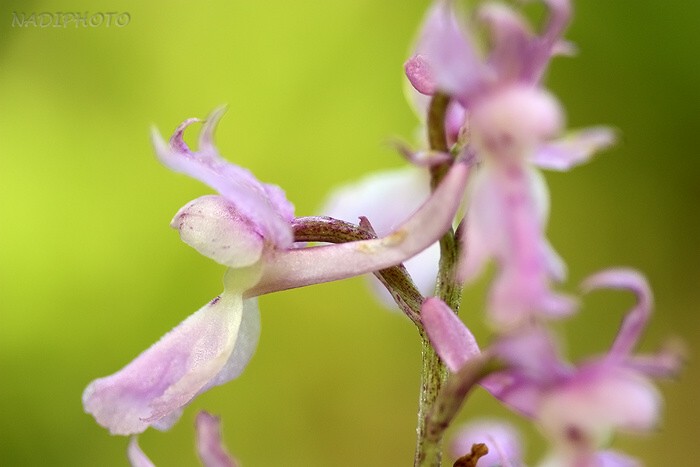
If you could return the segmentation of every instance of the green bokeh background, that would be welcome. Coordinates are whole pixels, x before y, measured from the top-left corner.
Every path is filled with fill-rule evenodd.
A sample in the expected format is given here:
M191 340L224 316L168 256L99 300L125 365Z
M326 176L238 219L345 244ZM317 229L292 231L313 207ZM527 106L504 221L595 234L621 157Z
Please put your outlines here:
M154 123L167 135L185 117L202 116L223 102L231 106L217 133L220 152L266 181L281 184L301 215L315 214L331 187L371 171L403 164L386 143L390 136L412 136L417 124L403 97L402 64L428 1L339 0L164 2L66 0L39 2L10 0L0 4L0 438L0 466L126 466L126 438L110 436L82 411L80 395L88 381L115 371L220 291L223 268L188 248L168 226L171 217L185 202L210 191L205 186L162 168L153 156L147 135ZM629 265L644 270L655 290L658 307L642 347L652 349L667 336L680 335L690 347L691 359L679 381L660 385L666 397L665 418L654 437L618 437L615 444L652 465L697 466L700 373L692 357L700 328L700 249L698 127L700 68L697 25L700 3L677 1L586 0L577 2L577 15L568 35L581 49L577 59L557 59L547 80L566 107L571 128L606 122L621 129L622 143L590 164L565 174L547 173L553 200L549 237L570 266L569 291L586 275L609 265ZM258 352L241 378L198 397L171 432L148 431L139 440L157 465L195 465L192 418L202 407L223 417L226 443L246 466L368 466L411 465L419 366L417 333L402 315L386 312L372 299L361 278L266 296L260 300L264 328ZM573 357L606 348L631 298L602 292L584 300L584 312L565 327ZM125 28L12 28L12 12L129 12L132 21ZM485 280L465 293L464 317L482 340L488 336L481 322ZM477 393L460 418L507 413L483 393ZM543 443L533 428L524 427L531 461L542 452Z

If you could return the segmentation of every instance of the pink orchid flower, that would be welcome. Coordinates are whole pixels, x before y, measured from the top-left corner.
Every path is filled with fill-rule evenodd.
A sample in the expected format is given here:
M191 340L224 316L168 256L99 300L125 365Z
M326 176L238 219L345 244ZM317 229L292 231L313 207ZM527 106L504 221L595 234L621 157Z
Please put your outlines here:
M550 285L565 278L567 268L546 239L545 232L549 208L549 195L543 179L534 166L564 171L589 159L594 152L612 144L615 134L608 128L590 128L558 138L564 125L563 111L555 98L539 86L541 79L552 56L572 49L561 37L569 20L571 9L568 0L546 0L550 15L543 32L536 35L520 15L505 5L487 3L478 10L475 22L486 25L490 33L491 48L484 53L478 49L471 33L472 24L464 24L455 13L452 2L438 1L427 16L413 56L407 62L405 68L410 82L419 94L432 95L440 91L452 97L447 111L445 131L450 145L466 134L466 143L462 151L475 157L480 164L472 180L467 205L467 213L462 230L463 254L458 275L460 280L470 282L478 276L489 259L496 259L500 270L490 293L489 315L493 324L500 328L514 327L530 321L533 316L560 317L572 313L577 304L569 297L553 291ZM420 107L425 100L418 99Z
M303 248L295 244L292 232L293 209L280 188L259 182L251 173L222 159L213 144L214 129L223 112L220 108L205 121L200 137L199 150L193 153L182 140L183 131L197 119L191 119L181 124L167 144L154 129L153 141L158 157L166 166L201 180L218 191L220 195L208 195L190 202L176 214L171 225L178 229L183 240L202 254L228 267L222 293L177 326L117 373L94 381L83 392L83 408L114 434L126 435L140 433L150 426L165 430L176 422L185 406L200 393L237 377L248 363L256 348L260 331L260 320L255 296L277 291L342 279L394 266L419 253L437 240L450 226L459 203L454 194L464 190L468 171L463 163L455 163L443 182L427 201L405 221L380 238L348 243Z
M680 367L680 354L668 349L649 355L637 355L632 353L650 317L652 302L651 292L644 277L635 271L624 269L610 269L592 276L583 283L585 292L605 288L632 290L637 297L637 304L626 314L616 338L606 354L575 366L561 360L551 335L541 326L531 326L500 337L486 352L506 362L507 368L483 379L482 385L497 398L516 411L535 420L554 445L555 458L579 459L584 466L598 464L584 463L584 459L615 459L614 454L604 455L597 451L606 444L615 431L646 432L654 427L659 417L661 402L660 394L651 381L651 377L666 377L674 375ZM445 304L426 303L423 312L423 324L435 349L450 370L456 372L479 352L471 333Z

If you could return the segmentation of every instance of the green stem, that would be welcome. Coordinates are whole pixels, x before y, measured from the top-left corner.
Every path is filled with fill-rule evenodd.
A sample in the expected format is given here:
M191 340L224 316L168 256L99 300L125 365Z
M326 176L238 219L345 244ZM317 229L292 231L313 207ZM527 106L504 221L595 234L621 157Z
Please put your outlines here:
M417 437L414 461L414 466L427 467L440 467L442 459L442 433L435 437L429 433L429 418L438 396L447 376L446 369L421 328L421 342L422 360L417 429ZM459 245L454 232L451 228L440 240L440 249L441 253L435 295L440 298L457 313L461 298L461 289L454 278L459 254ZM449 100L448 96L436 93L431 102L428 114L428 138L431 150L448 152L447 142L444 130L444 122ZM435 189L449 169L449 164L442 164L431 168L431 187Z
M414 462L414 466L441 466L442 452L441 440L436 440L428 437L428 422L431 410L433 406L446 377L446 371L444 365L435 352L426 335L421 332L421 349L422 355L421 384L419 398L417 441Z

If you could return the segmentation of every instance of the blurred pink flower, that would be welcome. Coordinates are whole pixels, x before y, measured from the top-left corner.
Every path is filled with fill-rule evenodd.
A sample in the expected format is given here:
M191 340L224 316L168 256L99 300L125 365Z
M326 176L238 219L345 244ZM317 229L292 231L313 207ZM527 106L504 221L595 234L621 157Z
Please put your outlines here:
M473 178L462 232L463 252L459 274L461 281L472 281L478 276L487 260L493 258L499 263L499 272L490 294L489 307L491 322L502 328L521 325L535 315L554 317L564 316L574 311L576 302L551 290L551 282L564 280L566 272L564 264L545 237L550 197L545 184L534 165L561 171L584 162L596 151L612 144L614 137L612 130L602 127L587 129L556 140L564 124L563 112L555 98L538 86L552 56L572 49L561 37L570 17L570 6L567 0L545 0L550 12L548 21L541 35L533 33L524 18L507 6L493 3L482 5L475 20L485 25L491 35L491 48L483 56L471 34L470 24L463 23L455 13L452 2L437 1L427 16L414 53L405 66L408 79L419 93L431 95L439 91L451 97L445 128L449 143L455 141L461 132L466 135L463 153L474 155L480 164ZM461 117L462 121L456 125L454 120Z

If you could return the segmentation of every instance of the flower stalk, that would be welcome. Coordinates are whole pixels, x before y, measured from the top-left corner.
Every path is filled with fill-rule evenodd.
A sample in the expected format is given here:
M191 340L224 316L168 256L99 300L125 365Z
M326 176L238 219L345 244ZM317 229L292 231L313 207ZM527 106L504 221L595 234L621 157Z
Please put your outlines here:
M415 466L436 467L441 465L442 451L442 434L435 436L429 436L429 416L447 376L446 368L435 351L421 325L420 329L422 366L417 428L417 437L414 461ZM456 280L457 263L459 258L459 245L453 229L449 228L440 240L440 254L439 267L435 291L435 296L441 298L457 315L461 299L461 289ZM431 100L428 112L427 128L430 150L448 153L448 146L444 128L449 99L445 94L437 93ZM449 164L441 164L431 168L431 186L433 190L440 182L449 168Z

